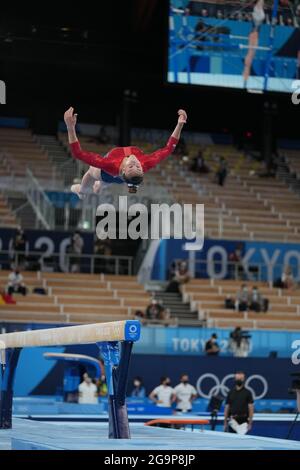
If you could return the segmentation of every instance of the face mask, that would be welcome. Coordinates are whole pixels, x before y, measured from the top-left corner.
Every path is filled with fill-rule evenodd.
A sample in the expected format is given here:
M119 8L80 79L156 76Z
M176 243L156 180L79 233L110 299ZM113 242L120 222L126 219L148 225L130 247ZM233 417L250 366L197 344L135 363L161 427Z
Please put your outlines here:
M140 385L140 383L138 382L134 382L134 386L137 387L141 386Z
M235 380L235 384L238 386L242 386L244 383L244 381L242 380Z
M165 382L166 387L167 386L170 386L171 382L169 381Z
M184 384L188 384L189 383L188 380L182 380L183 385Z

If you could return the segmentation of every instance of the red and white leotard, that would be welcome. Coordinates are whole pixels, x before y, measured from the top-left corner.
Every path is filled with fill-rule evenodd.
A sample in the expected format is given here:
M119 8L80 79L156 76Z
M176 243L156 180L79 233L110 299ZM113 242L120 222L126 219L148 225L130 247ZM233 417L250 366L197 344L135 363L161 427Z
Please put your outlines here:
M179 140L171 136L168 141L165 147L161 148L150 154L145 154L142 150L137 147L132 146L130 147L117 147L112 149L104 156L99 155L99 154L82 150L79 141L70 144L71 152L73 157L82 161L94 167L99 168L112 176L118 176L120 173L120 166L124 157L134 154L140 162L145 173L158 164L173 152Z

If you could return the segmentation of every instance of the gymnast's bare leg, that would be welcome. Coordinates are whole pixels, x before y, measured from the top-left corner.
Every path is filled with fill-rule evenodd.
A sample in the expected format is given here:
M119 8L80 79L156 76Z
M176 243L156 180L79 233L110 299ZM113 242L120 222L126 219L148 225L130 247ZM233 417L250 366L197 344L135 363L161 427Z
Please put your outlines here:
M101 169L90 166L88 171L84 175L80 184L75 184L71 186L71 191L77 194L80 199L84 199L85 196L90 193L93 192L98 195L101 191L101 180L100 182L101 174Z
M249 46L248 52L245 58L244 68L243 75L244 80L247 81L249 77L251 69L251 65L252 65L256 50L255 48L258 46L259 35L257 31L254 31L250 33L249 38Z
M265 19L264 4L264 0L255 0L254 6L252 14L252 29L249 35L248 42L248 48L249 46L248 52L246 56L244 65L243 76L245 85L250 75L251 68L259 41L259 32L262 25Z

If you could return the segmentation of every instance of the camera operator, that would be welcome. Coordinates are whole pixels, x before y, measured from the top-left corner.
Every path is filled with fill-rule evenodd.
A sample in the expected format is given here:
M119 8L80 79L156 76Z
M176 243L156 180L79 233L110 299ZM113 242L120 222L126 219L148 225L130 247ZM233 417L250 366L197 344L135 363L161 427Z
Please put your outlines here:
M247 433L251 430L254 411L253 398L251 391L245 387L245 373L241 371L235 373L235 387L229 392L226 400L226 404L224 412L224 432L227 432L243 434Z
M251 337L246 331L243 331L241 327L236 327L230 334L228 347L230 352L232 352L233 356L236 357L247 357L249 353L250 347L250 341L249 341Z
M290 428L287 436L286 439L289 439L291 435L299 416L300 412L300 372L296 372L298 373L293 373L290 375L296 378L294 380L293 378L292 386L289 390L289 393L296 394L296 402L297 406L296 411L296 415L294 420Z

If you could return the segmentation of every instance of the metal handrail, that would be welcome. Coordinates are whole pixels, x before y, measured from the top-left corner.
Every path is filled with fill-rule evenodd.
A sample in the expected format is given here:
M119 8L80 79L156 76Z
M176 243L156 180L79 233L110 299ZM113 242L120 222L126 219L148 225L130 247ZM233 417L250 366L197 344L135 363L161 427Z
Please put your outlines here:
M57 265L60 269L58 271L63 271L68 272L72 262L79 265L79 267L84 268L84 272L95 273L96 264L96 260L103 261L105 265L108 261L111 268L113 266L115 274L120 274L121 266L121 262L125 262L128 276L133 274L133 256L111 255L81 254L73 253L75 252L67 253L49 253L42 251L33 251L25 250L25 252L9 250L0 250L0 256L7 256L8 263L9 262L13 261L15 265L18 265L20 258L22 261L25 257L25 266L29 257L36 257L41 266L41 270L46 270L47 262L44 260L53 258L57 260Z
M55 228L55 209L51 202L49 198L42 187L29 168L27 168L26 173L28 180L28 188L26 192L26 196L32 207L37 217L48 231Z

